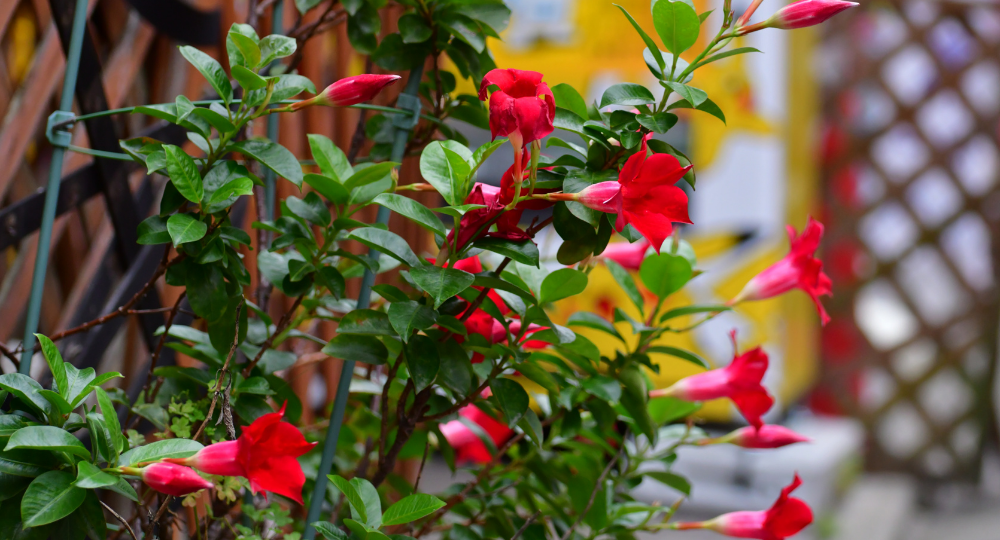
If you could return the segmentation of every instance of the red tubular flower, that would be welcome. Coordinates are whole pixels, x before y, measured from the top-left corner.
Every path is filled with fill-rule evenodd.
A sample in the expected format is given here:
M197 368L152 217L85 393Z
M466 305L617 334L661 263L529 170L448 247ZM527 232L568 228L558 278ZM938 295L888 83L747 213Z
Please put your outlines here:
M797 533L813 522L813 516L810 508L803 500L789 496L802 483L797 473L792 483L783 489L779 497L769 510L763 511L741 511L724 514L706 522L686 523L677 523L674 528L682 530L699 529L709 529L724 535L732 537L762 540L783 540Z
M311 450L317 444L307 442L301 432L292 425L281 421L287 404L277 412L263 415L248 426L244 427L238 440L222 442L207 446L190 458L173 458L165 461L194 467L207 474L247 477L253 492L265 491L282 495L302 504L301 492L305 477L297 458Z
M832 295L832 283L829 277L822 271L823 263L814 256L823 235L823 225L810 217L801 235L797 236L794 228L789 225L787 229L790 240L790 252L786 257L766 269L750 280L740 293L728 303L732 305L744 301L765 299L780 295L795 288L799 288L808 294L815 304L824 325L830 320L818 297Z
M463 204L478 204L486 207L470 210L463 215L457 228L459 249L463 248L471 242L484 237L495 237L518 241L526 240L530 238L525 232L516 227L516 222L511 224L509 220L503 223L501 221L505 206L501 196L501 188L487 184L477 183L465 200ZM448 235L448 242L454 242L455 228ZM493 223L497 224L498 230L494 232L489 232L489 228Z
M644 239L636 243L620 242L609 244L599 256L604 259L613 260L627 270L637 271L639 270L648 250L650 244L648 240Z
M452 420L440 426L441 431L450 445L456 450L457 460L464 463L487 463L491 461L492 457L482 440L469 427L459 420ZM507 441L513 433L506 425L491 417L474 405L469 405L459 410L459 415L481 427L490 437L496 447Z
M758 429L751 426L738 429L725 436L714 439L699 441L700 445L723 443L728 443L748 449L774 449L802 442L812 442L809 438L801 435L785 427L777 425L764 425Z
M512 69L493 69L484 76L479 91L479 100L486 101L489 87L494 85L500 88L489 95L489 118L492 137L503 136L509 137L517 153L524 144L544 137L554 131L555 104L554 97L548 86L542 81L543 75L537 72Z
M774 403L774 399L760 383L768 367L768 356L758 347L736 356L728 366L687 377L679 381L667 389L650 391L650 398L670 396L689 401L702 401L723 398L731 399L749 423L758 430L764 425L761 416L767 412ZM735 330L731 335L735 345Z
M291 110L298 110L306 106L315 105L342 107L358 104L372 99L381 92L384 88L400 79L400 75L361 74L356 76L340 79L326 88L319 94L313 98L295 103L290 106Z
M618 181L601 182L588 187L576 194L552 194L551 200L575 200L590 208L609 213L617 212L616 231L621 232L627 223L633 225L659 253L663 241L672 234L672 223L691 223L688 213L688 198L682 189L675 185L692 167L682 167L676 158L668 154L654 154L648 157L644 143L641 150L628 159L620 172Z
M763 23L765 27L770 27L784 29L797 29L820 24L837 14L859 4L855 2L835 0L802 0L786 6L778 11L769 19Z
M171 463L154 463L140 469L128 467L122 467L123 472L141 477L143 481L151 488L159 492L174 496L182 496L202 490L212 488L213 484L201 476L191 468Z

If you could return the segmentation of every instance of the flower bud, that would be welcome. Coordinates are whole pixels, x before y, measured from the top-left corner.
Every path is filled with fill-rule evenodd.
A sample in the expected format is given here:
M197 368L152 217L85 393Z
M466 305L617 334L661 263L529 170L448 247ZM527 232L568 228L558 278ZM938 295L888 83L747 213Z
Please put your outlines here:
M191 468L171 463L154 463L140 469L128 467L121 468L123 473L138 476L151 488L159 492L174 496L182 496L202 490L212 488L213 484L201 476Z
M396 75L363 74L338 80L326 88L319 94L313 98L292 104L290 108L294 111L308 106L315 105L345 107L361 103L373 99L382 89L400 79L401 77Z
M801 1L790 4L776 12L763 26L784 29L795 29L818 25L844 10L859 5L855 2L836 0L801 0Z
M224 441L204 447L191 457L185 458L170 458L163 461L170 463L192 467L208 474L226 476L246 476L246 470L239 460L238 441Z
M811 439L782 426L776 425L764 425L757 429L751 426L738 429L722 437L711 439L705 439L697 443L701 445L724 443L728 443L748 449L774 449L802 442L811 442Z

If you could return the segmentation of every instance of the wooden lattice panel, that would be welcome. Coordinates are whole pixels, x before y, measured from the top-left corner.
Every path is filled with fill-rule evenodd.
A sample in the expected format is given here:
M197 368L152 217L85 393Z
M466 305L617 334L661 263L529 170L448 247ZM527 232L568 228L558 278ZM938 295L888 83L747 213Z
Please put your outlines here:
M826 95L824 140L826 248L828 267L836 285L831 311L834 321L823 332L824 376L812 402L817 409L852 414L863 420L870 434L870 468L906 470L928 479L972 479L977 474L983 443L991 435L990 392L995 363L998 303L995 254L1000 214L1000 154L997 144L1000 104L1000 5L991 2L907 1L869 3L847 13L828 29L818 67Z

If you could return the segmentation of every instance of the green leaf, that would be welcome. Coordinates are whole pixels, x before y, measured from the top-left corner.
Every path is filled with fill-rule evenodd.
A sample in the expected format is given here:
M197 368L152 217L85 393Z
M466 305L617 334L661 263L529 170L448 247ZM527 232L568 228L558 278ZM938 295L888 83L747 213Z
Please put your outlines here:
M57 530L64 531L72 531L73 535L84 534L91 540L105 540L107 536L107 524L100 500L94 491L88 491L85 496L84 502L69 516L57 524Z
M331 178L323 175L312 173L308 173L304 175L304 181L325 197L329 201L336 204L343 204L348 201L350 194L342 184Z
M208 227L207 224L197 219L190 214L172 214L167 221L167 227L168 233L175 247L185 243L197 241L203 238L207 232Z
M325 227L331 223L332 219L330 212L319 196L314 192L308 192L302 200L297 197L290 196L285 199L285 203L290 211L297 216L301 217L314 224Z
M34 424L21 415L9 414L0 414L0 443L5 445L8 439L19 429L32 425ZM0 472L5 472L2 466L0 466Z
M440 384L461 395L467 395L471 388L472 382L472 373L470 360L465 350L454 340L450 339L445 341L437 343L438 352L441 359L441 363L438 375Z
M343 183L354 174L354 172L345 154L328 138L322 135L314 134L308 134L307 137L313 157L323 174L328 177Z
M247 68L239 65L231 66L231 72L233 77L245 90L250 91L264 88L267 86L267 82L264 78Z
M539 252L537 246L530 240L525 240L520 242L499 238L485 238L476 241L473 247L494 252L526 265L539 267Z
M529 397L527 393L519 383L513 380L504 378L497 378L490 383L490 387L499 404L502 411L509 426L514 427L528 409L529 403Z
M348 334L375 335L394 336L396 335L392 328L387 314L382 312L371 309L356 309L346 314L342 319L337 329L337 333Z
M667 49L675 55L679 55L695 44L699 35L701 22L695 10L689 5L681 1L661 0L652 6L652 12L654 27Z
M450 205L454 206L461 205L464 199L464 186L471 171L471 167L468 162L473 155L467 148L456 141L448 140L433 142L426 146L422 152L420 160L420 171L424 179L433 186Z
M231 198L246 195L252 195L253 183L249 177L242 177L231 180L218 189L213 192L207 203L210 207L228 200Z
M157 441L131 450L122 454L121 461L122 465L134 466L143 463L157 461L168 458L186 458L193 455L203 448L202 444L196 441L188 439L175 438Z
M440 366L440 359L435 341L424 335L414 335L407 346L406 362L413 384L418 392L430 386L437 377Z
M395 233L375 227L367 227L353 230L348 237L362 243L371 248L386 254L411 267L419 267L421 263L420 259L414 254L407 241Z
M345 187L350 191L354 191L361 187L368 185L389 177L392 169L399 166L399 163L387 161L373 164L368 164L368 166L359 166L357 170L348 178L344 182Z
M705 369L710 369L710 365L702 358L696 354L685 350L670 346L651 346L646 349L646 353L657 353L670 355L685 360Z
M91 454L82 443L73 435L61 428L50 426L29 426L19 430L12 435L4 450L25 449L60 451L75 455L90 460Z
M215 59L203 52L191 46L179 46L180 52L206 79L219 96L220 96L227 105L232 101L233 94L229 79L222 67Z
M602 96L600 104L600 109L610 105L636 106L640 105L653 104L656 100L652 93L645 87L641 85L632 83L619 83L608 88Z
M601 331L619 339L620 341L625 342L624 339L614 326L614 325L605 319L593 313L582 311L571 314L567 321L567 325L572 326L581 326Z
M29 377L19 373L0 374L0 389L8 392L25 404L30 407L37 416L47 418L55 412L50 403L42 397L38 392L42 389L41 385Z
M705 65L730 57L742 54L757 52L762 52L757 49L752 47L741 47L716 54L705 59L695 65L695 70Z
M216 110L209 108L204 108L200 107L195 109L191 112L196 116L203 119L213 126L221 133L229 133L235 131L236 127L227 117ZM236 69L245 69L239 67Z
M409 13L399 17L398 26L403 42L408 44L415 43L420 43L430 38L433 32L432 28L428 25L425 19L416 13Z
M685 495L690 495L691 485L689 481L685 478L676 474L666 471L649 471L642 474L645 476L653 479L679 491Z
M171 182L177 190L184 198L193 203L200 204L204 194L204 188L198 168L194 160L178 146L165 144L163 147L167 162L166 166Z
M388 356L388 350L382 342L374 336L349 334L340 334L331 339L322 349L323 353L336 358L353 360L357 362L375 365L385 364Z
M97 387L96 392L98 402L114 447L113 450L114 457L117 458L121 449L128 448L118 418L117 412L106 391Z
M583 98L575 88L565 83L560 83L551 88L556 105L572 112L581 118L585 119L589 116L587 104Z
M726 123L726 118L724 113L719 106L710 99L706 99L700 106L694 107L685 99L674 102L667 106L667 110L671 110L679 108L694 108L697 110L708 113Z
M650 441L655 443L657 434L656 428L649 414L645 398L640 396L637 396L630 392L624 392L620 398L620 402L623 407L635 424L638 431L645 435Z
M69 386L63 359L58 349L52 341L46 336L37 332L35 336L38 341L45 359L53 376L54 381L61 396L68 399Z
M718 313L732 310L732 307L721 305L692 305L673 309L662 315L659 320L661 323L674 318L692 314L705 313Z
M456 295L472 285L475 279L474 274L451 268L442 268L434 266L421 266L410 269L410 276L419 288L431 295L435 302L434 306L435 310L446 300Z
M296 47L296 39L278 34L272 34L265 37L260 40L261 57L261 65L265 65L270 64L272 60L287 57L295 53Z
M681 83L668 81L665 84L675 91L684 99L690 103L696 108L706 101L708 97L707 93L697 88L691 87Z
M381 503L379 495L375 487L369 481L359 478L353 478L350 483L355 489L364 505L366 518L365 523L370 529L376 529L381 526ZM360 512L359 515L354 517L360 517Z
M627 11L622 6L615 4L623 13L640 36L649 50L653 51L653 56L661 72L665 71L666 65L662 56L655 42L641 27ZM587 115L580 115L585 117Z
M315 530L321 535L328 540L349 540L348 534L343 532L342 530L332 523L328 522L314 522L312 525Z
M73 409L69 402L58 393L50 390L43 389L38 391L44 398L58 410L61 414L66 415L70 413Z
M82 460L78 465L78 471L76 480L74 481L74 485L80 488L85 489L106 488L105 487L117 484L119 477L104 472L90 463Z
M663 112L654 114L640 114L635 117L640 125L656 133L665 133L671 129L678 121L678 117L670 113Z
M365 503L358 491L352 483L337 475L327 475L330 481L346 498L351 508L363 521L367 522L368 518Z
M410 335L414 329L424 330L434 325L436 317L435 311L426 306L422 305L415 301L409 300L408 301L396 302L391 303L388 310L388 317L391 324L404 342L408 341Z
M375 197L373 201L378 204L408 218L427 230L443 237L447 236L445 226L437 216L425 206L416 200L401 195L389 193L384 193Z
M640 313L644 313L644 299L641 293L638 289L632 276L626 269L616 262L610 259L604 259L605 264L612 276L630 299L635 306L639 309Z
M250 69L256 69L260 64L260 50L258 45L258 41L237 31L230 30L227 36L232 42L242 56L243 65Z
M278 175L285 178L301 188L303 180L303 174L301 166L296 158L287 148L271 141L260 139L256 139L239 142L233 145L234 149L245 154L254 159L273 171Z
M123 478L119 478L115 484L110 486L107 486L106 489L113 491L122 495L133 501L138 502L138 496L134 488Z
M543 304L557 301L580 293L584 291L587 285L588 281L587 275L577 270L569 268L562 268L546 276L541 285L539 303Z
M382 525L387 526L398 525L412 522L429 515L435 511L443 507L445 503L436 497L427 494L419 493L415 493L403 498L388 508L382 516Z
M70 473L63 471L49 471L36 478L28 487L21 501L21 517L25 528L36 527L57 521L71 514L83 503L86 496L86 491L77 487L73 486L73 477Z
M153 215L140 223L137 229L137 243L141 245L152 245L170 242L170 236L167 230L166 221L162 216L157 215Z
M693 273L690 263L682 256L665 253L648 257L644 260L640 268L640 276L643 282L651 292L661 298L666 297L680 289L691 279Z

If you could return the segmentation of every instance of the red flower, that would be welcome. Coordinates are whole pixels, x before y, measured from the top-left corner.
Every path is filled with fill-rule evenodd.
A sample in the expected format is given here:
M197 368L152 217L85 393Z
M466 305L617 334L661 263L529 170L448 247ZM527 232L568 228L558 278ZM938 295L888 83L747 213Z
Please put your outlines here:
M783 489L778 499L768 511L741 511L724 514L706 522L676 524L675 528L680 530L699 529L710 529L726 536L764 540L782 540L796 534L814 521L812 511L804 501L789 496L802 482L796 473L792 483Z
M495 237L518 241L526 240L530 238L525 232L516 227L516 223L511 224L509 220L502 223L500 221L505 210L506 203L502 200L500 188L487 184L477 183L463 203L482 205L486 207L470 210L464 214L459 222L459 226L448 234L448 243L453 242L457 229L459 249L462 249L471 242L484 237ZM492 224L497 224L498 230L494 232L488 232Z
M758 347L736 356L728 366L687 377L677 382L668 389L650 391L650 397L661 397L670 396L689 401L702 401L723 398L731 399L743 415L755 428L760 429L763 425L761 418L773 405L774 399L760 383L768 367L768 356ZM731 335L735 345L735 330Z
M750 426L738 429L725 436L715 439L708 439L698 444L730 443L744 448L755 449L774 449L801 442L811 442L810 439L782 426L776 425L763 425L760 429Z
M814 256L823 235L823 225L810 217L806 226L801 235L797 236L794 227L787 226L790 242L790 252L786 257L766 269L750 280L740 293L730 301L730 305L749 300L760 300L780 295L795 288L799 288L808 294L815 304L824 325L829 321L829 317L819 300L820 296L832 294L832 281L822 270L823 263Z
M654 154L648 157L644 143L641 150L628 159L620 172L618 181L601 182L588 187L576 194L552 194L552 200L575 200L590 208L609 213L618 213L615 229L620 233L627 223L633 225L659 252L663 241L672 234L672 223L691 223L688 213L688 198L682 189L673 185L691 170L691 166L682 167L676 158L668 154Z
M489 463L492 458L486 446L476 433L460 420L452 420L440 426L440 430L448 442L456 451L458 461L466 463ZM506 425L493 418L474 405L469 405L459 410L460 416L482 428L496 446L503 444L514 433Z
M212 488L213 484L190 468L170 463L154 463L140 469L128 467L122 467L123 472L141 477L144 482L151 488L159 492L174 496L182 496L202 490Z
M341 107L345 107L371 100L380 93L382 89L402 78L396 75L363 74L338 80L326 88L319 94L313 98L292 104L290 108L294 111L310 105L317 105Z
M609 244L599 256L601 258L612 260L628 270L638 271L639 270L648 250L650 244L648 240L644 239L636 243L620 242Z
M820 24L837 14L849 8L860 5L854 2L835 0L802 0L786 6L775 13L764 25L770 27L784 29L794 29L812 26Z
M252 492L265 491L282 495L302 504L301 492L305 477L297 458L311 450L317 444L307 442L301 432L291 424L281 422L287 403L277 412L263 415L248 426L244 427L238 440L221 442L207 446L190 458L173 458L165 461L191 466L205 473L228 476L242 476L248 478Z
M494 85L500 88L489 95L489 119L492 137L505 136L509 137L517 153L524 144L544 137L554 131L555 104L553 94L547 85L542 81L543 75L537 72L512 69L494 69L486 74L480 86L479 100L486 101L489 87Z

